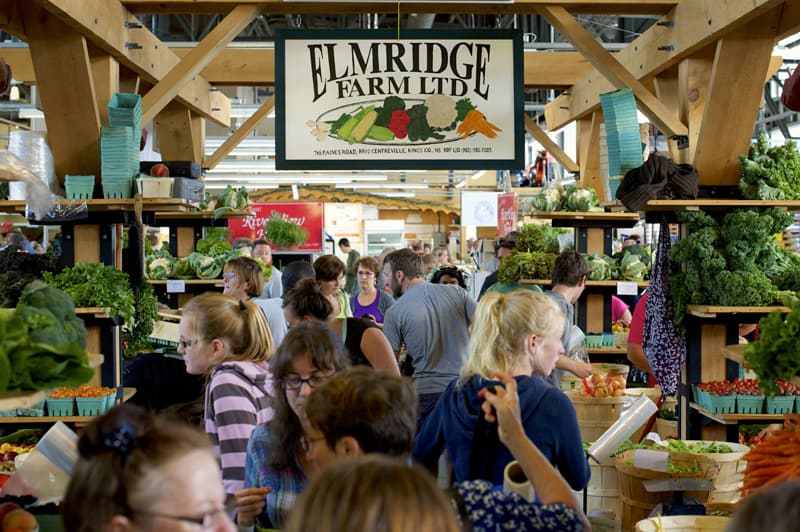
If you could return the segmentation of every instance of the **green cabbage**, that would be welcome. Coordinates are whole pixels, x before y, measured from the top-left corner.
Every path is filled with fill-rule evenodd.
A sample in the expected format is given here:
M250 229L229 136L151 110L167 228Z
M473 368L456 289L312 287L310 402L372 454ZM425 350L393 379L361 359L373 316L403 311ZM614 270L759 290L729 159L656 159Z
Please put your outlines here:
M203 256L196 260L195 271L198 278L205 279L214 279L219 277L222 271L222 265L216 261L214 257L207 256Z
M147 262L147 278L155 280L166 280L173 272L173 262L170 258L164 257L157 257Z

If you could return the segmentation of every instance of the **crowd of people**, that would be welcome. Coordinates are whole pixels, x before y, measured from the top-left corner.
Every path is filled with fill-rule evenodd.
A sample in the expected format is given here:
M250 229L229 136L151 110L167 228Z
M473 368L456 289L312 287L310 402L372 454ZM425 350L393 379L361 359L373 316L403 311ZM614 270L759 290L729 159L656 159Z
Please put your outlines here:
M466 292L463 278L442 253L428 282L420 251L409 248L390 251L377 258L356 256L349 265L332 254L321 256L312 264L298 260L283 266L280 287L266 298L262 263L242 256L225 263L223 292L196 296L182 309L179 348L189 374L206 375L203 435L186 424L167 420L132 405L121 405L93 421L80 437L78 461L63 506L65 530L189 530L198 526L215 531L268 529L300 530L590 530L589 522L573 492L586 488L590 476L574 408L553 377L558 368L582 376L591 374L591 365L569 357L579 335L573 328L573 305L585 287L589 268L580 254L565 250L556 261L552 289L546 292L515 287L489 287L477 302ZM511 463L523 473L535 497L501 489ZM619 322L631 320L630 313L617 304ZM348 290L345 280L351 269L355 291Z

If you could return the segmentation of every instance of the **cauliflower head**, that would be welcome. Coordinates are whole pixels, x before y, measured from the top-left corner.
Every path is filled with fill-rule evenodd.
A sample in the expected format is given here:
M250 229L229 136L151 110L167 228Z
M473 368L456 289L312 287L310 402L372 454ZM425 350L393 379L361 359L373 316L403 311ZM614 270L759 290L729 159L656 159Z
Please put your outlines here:
M437 128L448 128L453 122L457 116L456 102L449 96L442 94L436 94L428 97L425 101L425 105L427 108L426 118L430 127Z

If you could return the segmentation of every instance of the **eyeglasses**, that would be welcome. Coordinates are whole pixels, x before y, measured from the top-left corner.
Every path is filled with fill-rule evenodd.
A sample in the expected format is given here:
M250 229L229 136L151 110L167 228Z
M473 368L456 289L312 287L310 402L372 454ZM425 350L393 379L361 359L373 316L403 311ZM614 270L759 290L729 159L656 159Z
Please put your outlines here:
M313 449L314 443L325 440L324 436L317 437L315 438L311 438L303 436L300 440L300 444L303 451L307 453Z
M224 508L217 508L209 511L197 516L181 516L137 510L132 510L133 513L146 516L173 520L193 524L205 530L210 530L214 529L214 525L219 523L222 520L229 520L226 512Z
M235 272L229 271L225 272L223 272L222 275L223 279L232 279L236 276Z
M322 385L331 377L333 373L328 373L324 374L314 374L307 378L303 378L296 375L291 375L283 378L281 382L284 389L295 391L301 389L304 383L308 384L310 388L316 388Z
M186 340L180 339L178 343L181 349L186 349L199 345L202 341L202 339L190 340Z
M370 271L358 271L357 274L359 276L363 276L367 277L375 275L374 272Z
M459 269L455 266L443 266L438 269L438 271L448 275L454 276L459 273Z

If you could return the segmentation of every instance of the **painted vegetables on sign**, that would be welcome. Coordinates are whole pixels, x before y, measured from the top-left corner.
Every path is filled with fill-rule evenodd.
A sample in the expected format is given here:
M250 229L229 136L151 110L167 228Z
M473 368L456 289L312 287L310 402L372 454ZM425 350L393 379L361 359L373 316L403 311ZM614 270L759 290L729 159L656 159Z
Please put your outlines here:
M319 142L330 136L351 144L360 143L386 143L394 141L417 142L444 142L465 139L470 136L479 133L489 138L495 138L501 129L487 120L484 114L479 111L469 98L463 98L457 101L445 94L434 94L423 100L406 100L394 95L387 96L384 100L343 111L335 118L338 109L326 112L316 120L310 120L307 124ZM329 115L333 120L325 119Z

